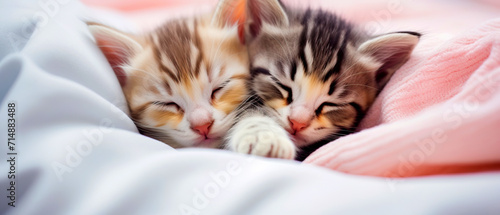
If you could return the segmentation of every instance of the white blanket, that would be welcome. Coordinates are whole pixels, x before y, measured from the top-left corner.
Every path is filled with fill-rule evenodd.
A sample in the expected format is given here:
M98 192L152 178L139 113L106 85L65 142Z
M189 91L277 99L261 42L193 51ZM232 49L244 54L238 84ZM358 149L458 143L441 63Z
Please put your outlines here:
M500 214L500 172L496 172L397 179L355 176L292 161L250 157L220 150L198 149L175 150L162 143L139 134L133 123L127 116L125 102L119 84L107 62L94 43L82 19L89 17L84 6L71 0L17 0L1 2L0 12L0 125L1 153L0 173L1 191L0 214L205 214L409 214ZM9 131L8 119L15 120L14 148L8 148Z

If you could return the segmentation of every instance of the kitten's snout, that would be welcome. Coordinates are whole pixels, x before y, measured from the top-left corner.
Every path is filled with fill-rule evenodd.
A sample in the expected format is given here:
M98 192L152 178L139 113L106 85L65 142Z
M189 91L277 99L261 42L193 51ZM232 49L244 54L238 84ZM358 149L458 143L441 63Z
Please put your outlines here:
M298 106L291 109L290 115L288 118L289 122L294 134L306 128L310 125L312 118L312 111L309 111L306 107L302 106Z
M201 135L206 136L209 132L210 128L213 123L213 121L210 122L202 125L201 125L193 127L190 128L193 129L193 130Z
M189 118L189 122L191 126L191 129L197 133L201 134L199 135L207 136L213 123L213 117L212 113L207 110L203 108L196 108L192 113Z
M300 131L308 127L309 126L309 122L306 123L297 121L293 119L289 118L289 121L291 126L293 130L293 134L295 134L295 133Z

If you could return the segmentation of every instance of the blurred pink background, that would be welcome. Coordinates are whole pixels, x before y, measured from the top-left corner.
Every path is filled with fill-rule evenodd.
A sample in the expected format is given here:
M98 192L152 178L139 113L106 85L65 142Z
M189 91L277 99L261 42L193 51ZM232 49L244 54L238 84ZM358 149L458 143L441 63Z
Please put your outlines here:
M419 31L425 33L457 33L473 27L487 20L500 17L500 1L492 0L480 0L476 1L468 0L357 0L350 1L329 0L282 0L287 6L310 6L315 8L320 7L335 12L356 23L364 25L365 29L373 33L379 33L403 29ZM145 30L155 27L168 18L193 15L209 11L216 6L218 0L129 0L125 1L119 0L82 0L83 3L93 8L118 11L127 17L140 28Z

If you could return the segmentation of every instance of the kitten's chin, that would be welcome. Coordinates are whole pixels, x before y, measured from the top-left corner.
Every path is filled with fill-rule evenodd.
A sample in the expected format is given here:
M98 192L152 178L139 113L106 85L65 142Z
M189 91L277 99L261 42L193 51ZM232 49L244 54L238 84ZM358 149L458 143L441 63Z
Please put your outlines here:
M305 138L300 132L298 133L292 132L294 131L290 129L286 129L287 133L288 131L289 138L290 136L296 146L299 147L303 146L308 144L308 143L305 139Z
M291 135L294 143L297 147L301 147L307 145L308 145L308 141L302 138L305 138L300 135Z
M200 138L193 146L193 147L208 148L220 148L221 146L221 142L220 138Z
M316 141L315 139L321 140L320 139L320 138L315 137L313 138L310 136L306 134L302 133L298 133L294 135L290 134L291 138L292 137L294 144L298 147L302 147L307 146L315 142Z

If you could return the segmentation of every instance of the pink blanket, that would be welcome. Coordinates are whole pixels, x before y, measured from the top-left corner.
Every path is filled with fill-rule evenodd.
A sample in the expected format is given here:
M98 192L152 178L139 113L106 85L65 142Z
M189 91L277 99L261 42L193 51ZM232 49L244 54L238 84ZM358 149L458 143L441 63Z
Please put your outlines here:
M424 0L420 1L396 1L374 0L338 1L320 0L307 3L290 0L284 2L290 4L309 4L314 7L320 6L337 12L358 23L363 24L366 29L376 33L398 30L413 30L425 33L411 58L394 76L379 96L361 124L358 132L331 142L309 156L304 162L348 173L377 176L398 177L500 169L500 19L491 19L500 15L499 4L492 0L449 2ZM200 10L206 10L215 6L216 0L163 1L162 5L153 1L133 1L125 5L120 1L110 1L105 5L94 0L86 0L87 4L123 9L136 24L150 28L169 17L181 15L189 15ZM401 4L395 6L394 2Z

